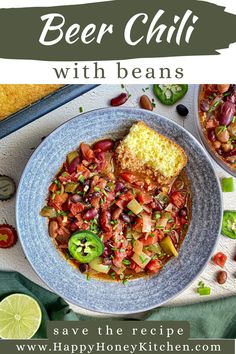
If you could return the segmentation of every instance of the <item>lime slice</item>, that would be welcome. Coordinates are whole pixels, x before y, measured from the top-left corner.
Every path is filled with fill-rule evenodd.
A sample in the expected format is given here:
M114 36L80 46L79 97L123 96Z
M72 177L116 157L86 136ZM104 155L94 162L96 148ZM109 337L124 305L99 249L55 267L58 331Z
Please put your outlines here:
M41 323L42 317L42 313L39 305L36 300L31 297L27 295L21 294L13 294L3 299L0 303L0 337L3 339L28 339L32 338L37 331Z

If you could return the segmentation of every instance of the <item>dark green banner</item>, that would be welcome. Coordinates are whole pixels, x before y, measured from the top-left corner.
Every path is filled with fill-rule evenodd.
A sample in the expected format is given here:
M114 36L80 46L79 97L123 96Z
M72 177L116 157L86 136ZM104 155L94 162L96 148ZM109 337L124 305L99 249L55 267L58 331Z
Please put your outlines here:
M162 354L175 353L210 354L210 353L231 354L235 353L234 340L220 340L216 339L212 340L206 339L188 339L190 330L188 322L174 321L165 322L151 321L108 321L96 319L96 321L68 322L48 322L48 340L42 340L0 341L0 353L6 353L17 354L22 352L25 354L34 352L38 354L45 353L95 354L99 353L103 354L114 353L122 354L127 353L131 354L156 353L164 353Z
M33 59L52 61L81 61L106 60L138 58L181 56L198 55L211 55L218 54L217 50L228 47L232 43L236 41L236 16L225 12L223 7L202 1L192 0L116 0L112 1L78 5L72 5L56 7L49 7L5 9L0 9L0 58Z

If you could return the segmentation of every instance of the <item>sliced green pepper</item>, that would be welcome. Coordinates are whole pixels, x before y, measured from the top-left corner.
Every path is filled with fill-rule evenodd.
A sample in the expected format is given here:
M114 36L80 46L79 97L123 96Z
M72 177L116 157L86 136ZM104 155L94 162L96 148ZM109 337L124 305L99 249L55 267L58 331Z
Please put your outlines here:
M236 239L236 211L224 211L222 227L222 234L230 238L235 239Z
M72 257L81 263L88 263L90 262L97 257L101 255L104 251L104 245L100 238L95 234L89 231L80 231L75 233L74 233L69 240L68 244L68 248L70 253Z
M183 97L184 97L188 90L188 85L184 84L177 84L167 85L159 84L161 85L155 84L154 87L154 93L156 96L160 101L162 103L165 105L172 105L182 98Z
M233 192L234 190L234 181L233 177L228 177L230 178L222 178L221 181L222 188L223 192Z

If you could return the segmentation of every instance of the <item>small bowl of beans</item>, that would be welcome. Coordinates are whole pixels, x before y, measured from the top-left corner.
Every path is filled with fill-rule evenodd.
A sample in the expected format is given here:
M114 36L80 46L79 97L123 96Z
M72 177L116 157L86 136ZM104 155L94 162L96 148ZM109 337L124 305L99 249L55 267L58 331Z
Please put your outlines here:
M195 97L196 117L195 121L199 135L206 149L217 163L227 172L236 178L236 84L205 84L197 87Z

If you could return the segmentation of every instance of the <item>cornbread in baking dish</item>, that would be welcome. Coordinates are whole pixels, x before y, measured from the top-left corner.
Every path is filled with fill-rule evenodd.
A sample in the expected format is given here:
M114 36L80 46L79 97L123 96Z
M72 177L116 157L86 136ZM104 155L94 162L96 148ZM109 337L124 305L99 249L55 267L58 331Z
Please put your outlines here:
M116 150L117 156L117 161L121 169L135 172L145 174L150 177L156 178L161 184L169 184L173 178L177 177L181 171L187 164L187 157L183 149L178 144L152 129L143 122L139 122L132 126L129 133L120 143Z
M58 84L52 85L54 84L0 84L0 120L5 118L10 115L31 104L48 95L63 86Z

